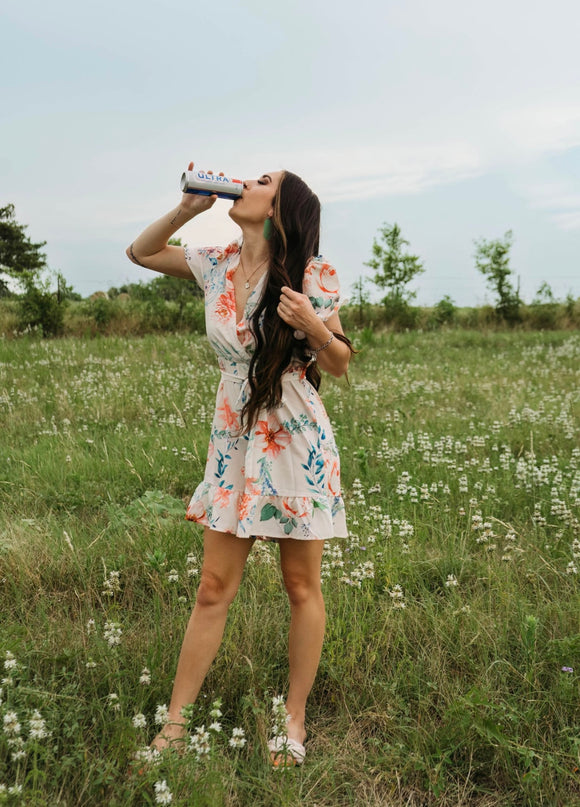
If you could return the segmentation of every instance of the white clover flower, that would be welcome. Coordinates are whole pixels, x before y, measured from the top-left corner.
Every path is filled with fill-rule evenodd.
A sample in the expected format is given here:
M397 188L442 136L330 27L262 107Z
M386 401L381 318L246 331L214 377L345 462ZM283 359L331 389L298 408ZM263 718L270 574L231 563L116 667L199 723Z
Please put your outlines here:
M132 719L132 723L134 728L138 729L146 727L147 723L145 715L141 713L137 713Z
M158 725L163 725L168 722L169 716L169 712L168 708L166 704L162 704L157 706L154 718L154 723Z
M122 630L120 624L120 623L110 621L105 623L104 630L104 637L107 641L110 647L120 645L121 641Z
M30 727L29 738L38 740L43 739L49 736L49 733L46 728L46 722L39 711L35 709L33 712L29 722Z
M163 805L167 805L171 804L173 798L168 786L166 780L157 781L154 785L155 794L155 803Z
M229 741L229 745L234 748L242 748L246 744L245 733L242 728L234 728L232 731L232 735Z
M458 581L455 575L453 574L449 574L445 583L445 586L449 588L450 587L457 587L458 585Z
M151 677L149 669L145 667L142 671L140 676L139 683L143 685L149 685L151 682Z
M9 711L4 714L3 721L3 728L5 733L9 736L14 736L19 735L21 730L21 726L18 720L18 714L14 711Z

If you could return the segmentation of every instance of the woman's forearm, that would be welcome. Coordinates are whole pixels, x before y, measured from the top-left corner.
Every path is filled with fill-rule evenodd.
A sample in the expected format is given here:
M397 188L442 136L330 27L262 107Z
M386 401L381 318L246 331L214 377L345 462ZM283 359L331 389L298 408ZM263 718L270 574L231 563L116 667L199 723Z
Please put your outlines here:
M334 337L330 343L316 354L316 359L321 369L337 377L339 377L347 371L351 353L347 345ZM307 340L308 344L311 348L316 349L327 343L333 334L322 321L318 320L318 323L307 334Z
M184 209L182 205L178 205L177 207L148 226L134 241L132 245L133 252L137 257L144 258L153 255L165 248L169 239L186 223L198 214Z

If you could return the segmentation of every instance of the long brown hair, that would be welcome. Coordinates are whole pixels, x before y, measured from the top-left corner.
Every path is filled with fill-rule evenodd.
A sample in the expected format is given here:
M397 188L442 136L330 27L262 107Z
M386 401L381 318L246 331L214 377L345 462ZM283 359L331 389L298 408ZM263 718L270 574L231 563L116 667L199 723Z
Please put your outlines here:
M274 408L280 403L282 395L282 376L294 356L298 362L308 363L310 357L306 340L297 340L294 336L294 329L280 318L277 312L282 287L287 286L302 293L304 273L310 259L318 255L320 226L320 203L317 197L299 176L284 170L273 202L272 231L269 241L270 263L263 294L250 320L250 327L256 339L256 346L250 362L248 376L250 395L242 410L242 420L246 431L255 424L260 410ZM316 363L309 363L305 375L317 390L320 386L321 376ZM350 339L335 332L335 337L346 343L352 350Z

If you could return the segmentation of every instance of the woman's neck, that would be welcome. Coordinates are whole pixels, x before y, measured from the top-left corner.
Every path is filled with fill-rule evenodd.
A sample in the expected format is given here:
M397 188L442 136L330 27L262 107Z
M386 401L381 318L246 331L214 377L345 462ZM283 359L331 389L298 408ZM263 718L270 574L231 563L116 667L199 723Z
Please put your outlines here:
M269 257L269 249L268 244L263 235L263 224L256 227L243 227L243 234L242 253L245 266L249 267L257 264Z

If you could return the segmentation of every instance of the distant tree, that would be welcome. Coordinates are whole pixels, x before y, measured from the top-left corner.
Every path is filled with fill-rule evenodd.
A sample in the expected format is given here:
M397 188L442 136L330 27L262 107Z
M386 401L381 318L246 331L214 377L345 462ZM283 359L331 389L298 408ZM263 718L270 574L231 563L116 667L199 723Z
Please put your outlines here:
M24 272L38 274L46 265L46 255L40 251L46 242L33 243L24 233L28 226L18 224L15 218L13 204L8 204L7 206L0 208L0 273L10 276L22 278ZM3 280L0 274L0 296L5 296L10 293L6 276Z
M379 288L388 291L383 299L388 319L393 320L407 320L409 313L409 302L416 296L416 292L409 290L408 285L413 279L425 271L419 256L404 253L404 246L410 243L401 236L401 229L396 223L391 227L385 223L379 230L380 238L373 240L372 252L373 256L365 265L373 269L375 274L373 281Z
M512 271L509 265L509 252L512 245L512 231L508 230L502 239L491 240L481 239L474 242L476 246L475 259L477 269L486 277L488 285L497 296L495 309L498 316L507 321L517 321L521 318L520 313L521 300L519 294L519 290L514 287L511 281Z
M370 302L370 296L367 288L368 282L368 278L361 276L360 275L358 280L354 282L352 287L355 295L353 302L358 308L358 315L359 325L362 325L365 317L365 312Z

